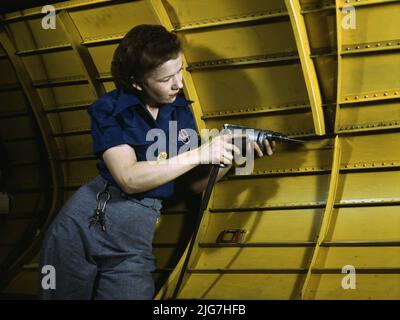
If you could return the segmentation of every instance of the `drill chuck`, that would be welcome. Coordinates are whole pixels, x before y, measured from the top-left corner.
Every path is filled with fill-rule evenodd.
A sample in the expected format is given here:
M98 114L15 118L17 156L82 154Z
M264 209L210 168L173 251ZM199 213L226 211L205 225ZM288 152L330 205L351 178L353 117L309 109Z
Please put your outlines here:
M272 141L281 142L285 141L302 142L302 141L289 138L285 134L268 130L265 130L230 124L223 124L223 128L226 132L232 134L245 134L247 139L252 142L257 143L263 153L265 152L265 148L264 143L265 140Z

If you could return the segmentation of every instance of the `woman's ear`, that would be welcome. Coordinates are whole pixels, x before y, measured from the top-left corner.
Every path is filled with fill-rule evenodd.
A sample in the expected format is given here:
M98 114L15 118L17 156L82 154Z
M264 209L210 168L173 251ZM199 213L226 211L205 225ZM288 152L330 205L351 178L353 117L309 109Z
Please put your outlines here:
M142 91L143 89L141 85L137 82L135 80L132 76L131 79L131 84L133 87L135 89L139 91Z

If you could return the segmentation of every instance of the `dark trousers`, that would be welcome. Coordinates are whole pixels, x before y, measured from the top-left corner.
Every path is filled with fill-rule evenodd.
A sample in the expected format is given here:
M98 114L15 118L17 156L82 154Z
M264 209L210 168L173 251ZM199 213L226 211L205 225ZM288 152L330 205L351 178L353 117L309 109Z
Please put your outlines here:
M96 224L89 224L99 203L95 196L105 188L106 182L100 175L82 186L65 204L51 225L44 240L40 256L39 273L40 299L152 299L154 292L154 284L151 273L155 268L155 259L152 253L152 243L156 222L161 210L161 200L151 198L137 199L127 196L117 188L112 186L108 188L112 198L106 203L105 212L105 232ZM55 289L41 283L48 280L45 266L53 266L55 273Z

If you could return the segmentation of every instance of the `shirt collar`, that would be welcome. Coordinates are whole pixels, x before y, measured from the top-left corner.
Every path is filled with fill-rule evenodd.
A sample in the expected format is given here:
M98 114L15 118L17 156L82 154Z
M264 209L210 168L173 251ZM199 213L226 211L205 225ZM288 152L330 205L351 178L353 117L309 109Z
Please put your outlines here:
M124 110L129 107L138 105L142 105L141 101L137 96L132 93L128 93L121 89L117 89L116 106L112 116L114 116L120 113ZM178 107L183 107L187 106L192 103L194 102L190 100L188 100L180 96L177 96L177 97L173 103L167 104L162 107L163 108L168 107L165 109L173 109L171 108L175 106Z

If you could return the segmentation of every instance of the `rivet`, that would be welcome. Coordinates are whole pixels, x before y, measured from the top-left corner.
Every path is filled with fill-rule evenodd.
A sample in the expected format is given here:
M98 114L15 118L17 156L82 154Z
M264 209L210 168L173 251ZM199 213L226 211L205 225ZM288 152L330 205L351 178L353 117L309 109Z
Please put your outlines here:
M390 46L393 44L390 42L388 42L387 45Z
M374 97L377 97L379 95L375 94L374 93Z
M370 45L366 45L366 48L370 48Z
M346 49L347 51L350 50L350 47L347 47Z
M379 43L377 43L376 46L379 47L382 45Z
M395 93L394 91L394 95L398 95L398 94L397 90Z
M351 1L349 0L344 1L347 3L348 3Z
M386 92L385 91L384 96L387 96L389 94Z
M360 46L356 46L356 49L360 49Z
M368 98L368 95L365 95L364 98Z
M358 99L358 96L355 96L354 99Z
M350 99L348 98L347 96L345 99L346 101Z

